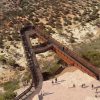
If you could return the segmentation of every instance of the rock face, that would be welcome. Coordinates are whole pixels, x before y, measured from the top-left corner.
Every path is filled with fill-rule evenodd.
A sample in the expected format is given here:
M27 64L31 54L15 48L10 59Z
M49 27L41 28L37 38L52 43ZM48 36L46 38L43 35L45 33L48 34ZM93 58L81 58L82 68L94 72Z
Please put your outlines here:
M0 62L2 62L2 59L6 61L7 59L7 61L11 59L11 61L15 61L15 63L22 67L27 68L27 65L23 49L19 32L22 27L27 23L40 24L42 23L45 27L45 29L43 31L50 35L57 40L66 46L72 49L73 49L74 46L78 46L82 43L90 43L95 40L100 36L99 28L100 22L100 7L99 9L100 4L100 0L53 0L6 0L0 0L0 8L1 6L0 13L0 22L3 22L1 23L0 24ZM6 63L3 65L0 66L5 66L5 68L13 68L7 63ZM39 40L32 40L33 45L37 44L37 41ZM40 60L41 62L42 58L42 57L38 55L38 57ZM50 54L43 53L45 54L43 54L45 57ZM2 73L2 69L6 73L5 69L2 68L0 70Z

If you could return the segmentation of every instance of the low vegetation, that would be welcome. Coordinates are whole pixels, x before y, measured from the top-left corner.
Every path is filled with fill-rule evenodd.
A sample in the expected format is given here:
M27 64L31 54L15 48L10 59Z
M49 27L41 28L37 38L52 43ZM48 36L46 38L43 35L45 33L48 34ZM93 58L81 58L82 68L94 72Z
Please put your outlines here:
M0 55L0 62L7 64L6 63L6 59L4 55Z
M96 66L96 67L100 68L100 38L97 39L93 41L90 42L92 43L89 43L85 44L85 43L80 45L80 47L78 45L79 48L81 48L76 50L79 51L80 55L85 59Z
M19 82L16 80L12 80L14 81L10 81L3 83L5 84L0 84L1 87L3 87L5 92L0 94L0 100L13 100L14 98L14 97L18 94L14 92L15 90L19 88Z
M30 81L32 78L29 68L28 71L25 72L23 77L22 80L21 80L24 86L27 86Z
M13 91L19 88L19 82L20 81L14 80L6 82L0 85L5 88L3 89L6 91Z
M61 65L59 64L57 59L51 62L53 63L51 63L48 61L44 62L44 66L42 70L44 71L42 72L47 72L51 74L52 75L59 69Z
M54 74L60 67L59 64L55 63L53 63L48 69L47 67L47 72L52 73L50 74Z
M100 52L96 51L87 51L83 53L82 52L82 57L88 61L95 65L95 66L100 68Z
M7 62L7 64L14 67L14 66L16 63L17 62L13 59L8 59Z
M17 94L16 93L12 91L10 91L0 94L0 100L13 100L14 98L14 96L15 98Z

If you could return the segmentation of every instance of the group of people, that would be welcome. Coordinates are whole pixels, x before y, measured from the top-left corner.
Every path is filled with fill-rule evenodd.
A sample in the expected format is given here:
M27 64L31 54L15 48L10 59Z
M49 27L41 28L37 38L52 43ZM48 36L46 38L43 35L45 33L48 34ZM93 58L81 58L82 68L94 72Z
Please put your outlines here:
M97 97L95 98L100 97L99 95L98 97L98 92L99 94L98 89L99 88L95 88L93 84L91 86L92 89L97 89L96 90L95 94L96 92L95 97ZM82 84L81 87L84 88L86 87L86 84ZM73 84L73 87L75 87L75 84Z
M93 84L91 86L92 89L96 89L96 94L95 96L97 99L98 96L98 92L99 94L98 89L99 88L95 88ZM57 83L58 80L57 77L53 80L52 79L52 84ZM85 88L86 86L85 82L84 84L81 85L82 88ZM77 87L75 86L77 85L73 84L73 88Z

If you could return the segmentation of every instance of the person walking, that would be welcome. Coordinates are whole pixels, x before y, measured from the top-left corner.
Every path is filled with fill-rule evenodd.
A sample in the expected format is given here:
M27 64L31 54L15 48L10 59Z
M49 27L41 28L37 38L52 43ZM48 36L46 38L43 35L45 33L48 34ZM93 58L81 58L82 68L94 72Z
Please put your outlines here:
M81 87L84 88L85 86L85 84L82 84Z
M57 83L57 76L55 79L55 83Z
M63 46L63 50L64 52L64 48Z
M96 94L98 90L98 89L97 87L96 90Z
M97 98L97 95L94 96Z
M82 84L81 86L83 89L84 85L84 84Z
M52 84L54 84L54 81L52 79Z
M73 84L74 89L75 88L75 84Z
M91 86L93 90L94 86L94 85L92 84Z

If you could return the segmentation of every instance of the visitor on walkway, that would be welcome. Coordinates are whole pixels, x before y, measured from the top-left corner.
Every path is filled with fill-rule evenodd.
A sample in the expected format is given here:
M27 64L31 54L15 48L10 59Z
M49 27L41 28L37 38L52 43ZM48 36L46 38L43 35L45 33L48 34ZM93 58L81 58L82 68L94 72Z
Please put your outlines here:
M92 83L92 86L91 84L93 90L94 86Z
M57 78L55 78L55 83L57 83Z
M64 52L64 48L63 46L63 50Z
M86 86L84 82L83 86L84 84L84 88Z
M82 84L81 87L83 88L85 85L86 84Z
M42 91L41 92L41 96L43 96Z
M81 86L83 89L83 84Z
M97 98L97 95L94 96Z
M96 90L96 94L98 90L98 89L97 87Z
M85 86L85 84L82 84L82 88L86 87Z
M54 84L54 81L52 79L52 84Z
M75 84L73 84L73 87L75 87Z

